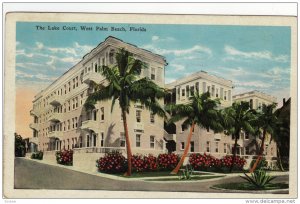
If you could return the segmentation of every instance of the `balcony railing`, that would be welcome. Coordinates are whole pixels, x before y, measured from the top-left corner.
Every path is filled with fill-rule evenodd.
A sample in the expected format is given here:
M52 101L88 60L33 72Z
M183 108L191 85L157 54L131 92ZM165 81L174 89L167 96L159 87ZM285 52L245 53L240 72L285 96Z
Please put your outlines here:
M32 123L29 125L31 129L39 130L38 129L38 123Z
M57 138L61 139L63 135L63 132L59 131L52 131L48 133L48 137L51 138Z
M32 109L31 111L30 109L30 114L33 116L39 116L40 114L38 110L36 110Z
M91 120L85 120L87 121L83 121L81 127L81 129L91 130L95 131L99 128L98 127L97 121Z
M50 100L50 104L54 106L57 106L63 104L64 100L64 97L63 96L55 95L51 97Z
M81 148L74 148L73 150L75 154L78 153L105 153L116 152L125 153L126 151L125 147L85 147Z
M144 123L138 122L136 122L135 125L134 129L139 130L144 130Z
M91 83L89 82L92 81L93 81L98 84L104 79L101 75L100 73L93 72L89 72L84 75L83 76L83 82L87 84Z
M59 113L56 112L52 113L49 117L49 121L52 122L61 122L62 120L62 113Z

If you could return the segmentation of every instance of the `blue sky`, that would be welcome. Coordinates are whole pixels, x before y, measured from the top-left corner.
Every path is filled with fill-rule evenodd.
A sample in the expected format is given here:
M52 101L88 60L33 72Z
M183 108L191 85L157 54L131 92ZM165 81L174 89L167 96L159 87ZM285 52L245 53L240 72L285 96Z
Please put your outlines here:
M166 57L168 64L165 77L166 83L171 82L177 79L201 70L206 71L211 74L232 80L235 86L234 93L240 93L245 91L258 90L276 96L279 102L285 97L290 97L290 40L290 27L260 26L183 25L133 24L118 24L64 23L18 22L16 38L16 81L17 87L28 87L39 91L44 88L79 61L88 52L110 35ZM80 31L80 25L92 26L117 27L124 27L127 32L115 31ZM78 31L69 31L37 30L35 25L48 26L76 26ZM129 32L129 26L146 28L147 32Z

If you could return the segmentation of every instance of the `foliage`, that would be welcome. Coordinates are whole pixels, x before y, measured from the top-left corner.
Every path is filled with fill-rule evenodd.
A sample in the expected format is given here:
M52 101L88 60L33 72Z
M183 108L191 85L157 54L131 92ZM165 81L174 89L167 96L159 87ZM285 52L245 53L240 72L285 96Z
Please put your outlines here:
M15 134L15 157L25 157L26 152L25 149L25 142L22 138L20 134L19 136L16 132Z
M216 158L210 155L197 153L190 154L189 161L190 164L195 170L206 171L227 172L228 170L232 165L233 159L232 161L232 156L227 155L225 156L221 159ZM237 170L242 170L246 162L246 160L236 155L235 160L234 169Z
M42 160L43 158L43 152L41 151L37 151L39 152L33 152L31 156L31 159L35 159Z
M73 151L71 150L63 150L61 151L57 151L56 154L56 160L58 164L66 165L71 166L69 165L73 165Z
M262 190L255 187L257 186L252 186L254 185L247 183L249 182L244 182L242 183L224 183L215 185L211 188L219 188L224 189L239 190L243 190L247 191L252 190L257 191ZM283 183L269 183L269 184L265 186L263 190L272 190L281 189L285 189L289 188L289 184Z
M127 162L126 158L120 153L118 152L114 152L112 153L108 153L103 157L99 158L96 162L96 165L98 169L98 171L106 173L116 174L119 173L123 173L126 171L127 167Z
M265 158L263 157L259 162L256 168L258 170L263 169L267 169L268 168L268 164ZM256 161L256 159L253 159L251 162L250 167L252 167Z
M264 189L272 180L276 178L277 177L272 176L268 174L267 174L265 170L259 169L261 170L253 171L255 172L251 173L251 176L248 176L245 172L244 175L246 176L239 176L242 178L248 181L249 183L250 184L254 186L258 189Z
M174 169L177 164L179 160L179 156L173 153L169 154L159 154L157 160L158 165L159 169L164 170L170 170Z
M193 173L194 171L191 165L186 165L185 169L182 169L181 174L179 174L179 180L191 180L192 178Z
M133 172L141 172L150 171L154 171L158 169L157 160L157 158L152 155L145 156L141 155L133 155L132 160L132 161Z

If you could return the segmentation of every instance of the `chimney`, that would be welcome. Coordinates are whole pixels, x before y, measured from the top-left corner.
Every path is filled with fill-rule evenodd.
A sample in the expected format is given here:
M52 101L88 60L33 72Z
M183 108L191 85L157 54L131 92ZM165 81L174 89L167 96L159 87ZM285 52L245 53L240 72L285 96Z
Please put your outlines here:
M283 106L286 102L286 99L284 97L283 100Z

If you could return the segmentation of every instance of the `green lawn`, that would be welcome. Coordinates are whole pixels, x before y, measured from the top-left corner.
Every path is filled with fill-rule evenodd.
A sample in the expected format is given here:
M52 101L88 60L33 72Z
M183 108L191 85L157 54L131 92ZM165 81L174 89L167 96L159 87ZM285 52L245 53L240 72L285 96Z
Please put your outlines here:
M252 185L248 183L242 182L244 183L229 183L219 184L212 187L215 187L224 189L237 190L258 190L256 191L265 190L272 190L281 189L285 189L289 188L289 185L284 183L273 183L268 185L264 188L263 189L259 189Z
M176 177L177 179L178 175L170 174L171 171L158 171L156 172L143 172L135 173L137 172L132 173L131 177L126 177L122 174L117 175L123 177L128 178L135 178L152 177L156 177L169 176ZM211 175L213 174L207 173L193 172L193 175Z
M177 182L186 181L195 181L204 180L223 177L225 176L193 176L191 180L179 180L178 175L177 177L169 178L165 178L149 179L145 180L148 181L179 181Z

